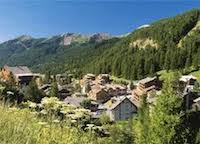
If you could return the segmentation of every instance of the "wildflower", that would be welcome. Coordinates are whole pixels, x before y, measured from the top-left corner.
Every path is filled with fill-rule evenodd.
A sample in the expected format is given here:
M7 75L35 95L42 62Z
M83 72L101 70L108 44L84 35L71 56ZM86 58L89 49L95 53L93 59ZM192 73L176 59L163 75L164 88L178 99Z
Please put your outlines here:
M39 125L47 125L47 123L45 122L38 122Z
M40 110L40 113L46 115L47 113L47 111L46 110L42 110L41 112Z
M53 120L54 123L59 123L60 121L56 119L57 120Z
M36 108L37 106L37 104L36 103L30 102L29 107L32 108Z

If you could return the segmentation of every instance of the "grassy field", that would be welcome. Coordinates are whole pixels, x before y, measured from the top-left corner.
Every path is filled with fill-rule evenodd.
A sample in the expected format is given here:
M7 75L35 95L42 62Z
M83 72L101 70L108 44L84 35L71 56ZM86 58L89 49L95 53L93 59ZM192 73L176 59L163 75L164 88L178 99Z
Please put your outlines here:
M83 132L76 128L69 127L63 122L56 122L46 123L41 121L34 113L27 110L20 110L13 108L5 108L1 106L0 107L0 143L3 144L81 144L102 144L106 142L101 138L97 137L93 134L89 132Z

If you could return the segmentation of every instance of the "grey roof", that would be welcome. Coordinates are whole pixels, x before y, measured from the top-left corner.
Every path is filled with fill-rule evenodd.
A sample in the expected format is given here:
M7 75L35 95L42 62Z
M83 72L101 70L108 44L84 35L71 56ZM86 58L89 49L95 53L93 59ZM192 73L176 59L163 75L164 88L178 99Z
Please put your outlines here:
M86 97L69 97L65 98L64 102L70 104L74 105L78 107L79 107L81 102L87 99Z
M4 66L5 69L11 72L12 72L13 75L24 74L32 74L32 73L28 67L24 66L18 66L14 67Z
M140 84L141 82L142 84L150 82L156 79L156 77L147 77L139 81Z
M192 101L195 102L196 102L196 103L200 101L200 97L197 98Z

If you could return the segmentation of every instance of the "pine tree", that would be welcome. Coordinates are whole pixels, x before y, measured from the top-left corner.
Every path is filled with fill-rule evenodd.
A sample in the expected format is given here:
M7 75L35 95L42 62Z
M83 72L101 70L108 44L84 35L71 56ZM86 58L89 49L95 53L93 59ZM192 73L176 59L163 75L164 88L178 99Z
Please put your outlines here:
M50 92L49 95L51 97L58 97L58 86L56 82L53 82L51 86Z
M147 99L146 95L143 95L142 98L141 102L141 106L139 110L137 120L136 119L135 124L133 128L134 130L135 143L138 144L145 144L149 143L149 134L150 123L149 106L147 100Z
M41 101L44 96L42 92L39 90L37 85L35 81L34 80L30 82L28 86L27 86L25 90L24 95L25 100L27 100L38 103Z
M51 76L50 71L47 71L44 78L44 83L50 83L51 81Z
M162 92L162 94L158 96L155 107L152 109L151 120L151 134L150 138L151 142L149 143L158 144L163 144L172 143L172 140L176 133L176 128L181 122L181 108L182 100L177 97L176 92L173 91L173 87L171 81L173 80L167 80L164 85Z
M165 56L164 67L164 69L169 70L170 68L170 62L169 53L170 55L169 51L168 51Z
M185 67L188 68L189 68L191 64L191 60L189 56L186 60Z

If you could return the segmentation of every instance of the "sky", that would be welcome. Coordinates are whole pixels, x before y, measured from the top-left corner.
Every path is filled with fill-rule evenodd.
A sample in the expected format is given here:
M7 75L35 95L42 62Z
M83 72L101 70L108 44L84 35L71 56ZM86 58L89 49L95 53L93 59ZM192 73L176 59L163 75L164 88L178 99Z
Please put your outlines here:
M90 34L98 32L104 32L109 33L113 35L120 35L128 33L132 31L138 27L145 24L149 24L157 20L164 18L170 17L192 9L193 8L200 8L200 0L133 0L131 1L125 0L75 0L71 1L63 0L0 0L0 42L2 42L16 37L22 35L30 35L34 37L49 37L49 36L71 32L86 34Z

